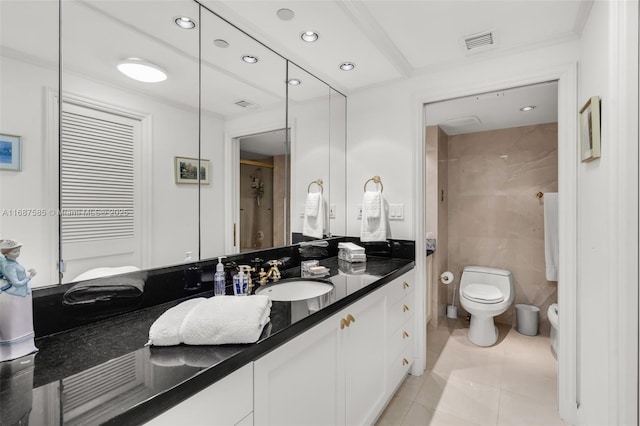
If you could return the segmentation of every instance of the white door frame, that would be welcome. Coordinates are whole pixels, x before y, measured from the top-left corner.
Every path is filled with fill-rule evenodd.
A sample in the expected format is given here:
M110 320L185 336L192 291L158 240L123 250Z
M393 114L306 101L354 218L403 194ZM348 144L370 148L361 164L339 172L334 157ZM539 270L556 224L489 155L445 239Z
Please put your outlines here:
M239 218L240 205L239 190L240 151L239 138L254 134L262 133L285 128L286 124L281 121L272 121L266 123L244 127L239 127L231 129L226 129L224 135L225 146L224 153L224 180L225 184L224 193L231 195L224 198L232 201L229 203L225 203L224 220L224 243L225 253L232 254L239 253L240 249L239 244L240 239ZM293 124L289 122L291 145L289 156L293 158L294 135L293 128ZM286 230L290 231L288 225ZM290 176L293 176L291 169Z
M465 96L557 80L558 84L558 174L560 261L562 267L559 274L558 303L563 319L559 324L560 347L562 348L558 356L559 408L561 417L570 424L575 424L577 412L575 404L576 398L576 322L577 228L576 224L577 210L577 176L578 152L576 140L577 132L577 63L573 62L567 65L523 75L515 79L493 81L481 85L461 86L454 90L444 90L438 93L413 95L412 103L415 143L416 170L418 175L416 180L415 191L416 206L414 227L416 238L416 283L426 283L425 240L425 215L424 202L425 150L424 143L425 137L424 104ZM426 365L426 323L422 323L417 333L416 346L416 357L411 374L422 375ZM424 321L426 290L424 285L418 285L416 291L417 318Z

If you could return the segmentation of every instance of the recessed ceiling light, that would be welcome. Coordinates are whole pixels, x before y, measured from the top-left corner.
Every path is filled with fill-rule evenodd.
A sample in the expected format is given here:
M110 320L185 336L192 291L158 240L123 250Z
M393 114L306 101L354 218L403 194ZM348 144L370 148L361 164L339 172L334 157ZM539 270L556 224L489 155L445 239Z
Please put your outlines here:
M300 85L302 83L301 80L293 78L288 80L288 84L294 86Z
M258 62L258 58L256 56L248 55L244 55L243 57L242 55L242 60L247 63L253 64Z
M278 17L282 20L287 21L291 20L294 18L295 14L291 9L285 8L281 8L283 9L279 9L276 13Z
M213 42L215 46L222 48L226 48L230 45L229 44L226 40L221 39L217 39Z
M344 71L349 71L354 69L355 68L355 64L351 62L344 62L339 65L339 68Z
M306 42L314 42L318 40L319 36L317 32L309 30L310 31L305 31L300 34L301 39Z
M127 76L137 81L151 83L160 82L167 79L167 75L165 71L155 65L137 58L131 58L119 63L117 67L118 70Z
M192 29L196 27L196 22L191 18L184 16L174 17L174 22L180 27L184 29Z
M527 106L520 108L520 111L527 112L527 111L531 111L537 107L535 106Z

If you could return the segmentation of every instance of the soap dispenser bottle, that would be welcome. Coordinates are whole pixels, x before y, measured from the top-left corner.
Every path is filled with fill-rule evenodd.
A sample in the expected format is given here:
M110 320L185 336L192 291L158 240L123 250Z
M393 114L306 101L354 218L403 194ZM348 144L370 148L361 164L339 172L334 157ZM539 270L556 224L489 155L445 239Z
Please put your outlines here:
M200 289L201 285L201 272L200 268L196 264L192 264L184 270L183 282L185 290L192 291ZM193 262L192 256L192 252L188 251L186 254L185 263Z
M225 288L226 284L224 266L220 260L226 256L218 257L218 263L216 267L216 271L214 275L214 296L225 296Z

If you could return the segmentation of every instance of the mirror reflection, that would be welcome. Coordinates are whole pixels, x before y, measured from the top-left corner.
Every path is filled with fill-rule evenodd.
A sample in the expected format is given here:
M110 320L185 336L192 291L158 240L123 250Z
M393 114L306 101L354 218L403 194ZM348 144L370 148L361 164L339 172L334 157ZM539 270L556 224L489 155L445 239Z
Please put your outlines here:
M344 178L346 97L192 0L154 0L118 2L106 0L67 0L60 2L2 1L0 39L2 99L0 132L22 137L22 170L0 173L0 208L4 213L0 221L0 238L15 238L23 242L22 263L38 270L33 287L74 281L99 268L155 268L242 251L286 245L302 232L303 210L309 182L322 178L327 214L322 235L344 234ZM254 206L270 206L272 216L266 222L242 220L241 205L243 186L249 187ZM122 72L142 65L153 74L137 80ZM241 160L265 163L248 171L248 182L242 183ZM280 148L269 152L267 138L277 139ZM62 23L60 59L58 39L58 7ZM328 218L330 207L337 218ZM287 84L297 78L302 84ZM21 214L24 209L39 213Z

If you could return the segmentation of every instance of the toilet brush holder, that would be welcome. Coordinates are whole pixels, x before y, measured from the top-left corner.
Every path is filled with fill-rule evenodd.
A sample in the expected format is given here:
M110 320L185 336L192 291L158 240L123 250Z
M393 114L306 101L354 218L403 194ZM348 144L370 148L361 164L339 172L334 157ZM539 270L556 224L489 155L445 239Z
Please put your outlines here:
M448 318L453 319L457 319L457 307L453 305L447 305L446 313L447 317Z

